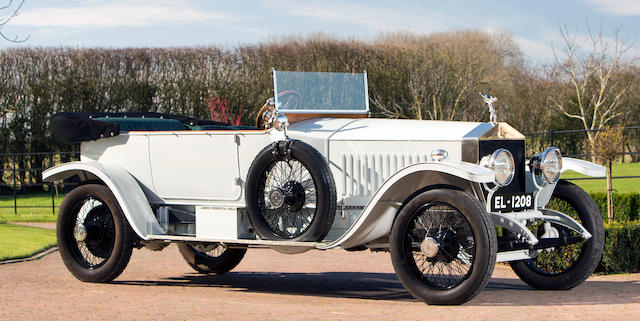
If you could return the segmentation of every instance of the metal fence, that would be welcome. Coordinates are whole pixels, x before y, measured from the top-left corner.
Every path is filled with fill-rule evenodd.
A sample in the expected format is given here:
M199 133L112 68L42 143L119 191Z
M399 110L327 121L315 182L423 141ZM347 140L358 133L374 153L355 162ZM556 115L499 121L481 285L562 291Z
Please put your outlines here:
M22 153L0 154L0 195L5 201L0 204L0 209L13 209L13 213L17 214L19 208L50 208L53 215L55 215L57 206L55 200L58 188L56 184L52 183L47 183L42 181L42 171L47 168L69 161L79 160L80 152L40 152L38 153ZM18 202L20 198L26 195L33 195L33 193L49 193L51 197L51 205L19 205ZM5 205L7 200L11 200L12 197L12 205Z
M563 151L563 155L568 157L587 158L592 154L584 152L587 136L587 132L598 132L605 129L597 129L589 130L581 129L579 130L562 130L530 133L524 134L527 140L527 145L532 146L540 145L540 142L547 143L548 146L557 146ZM640 155L640 126L629 126L623 128L623 133L628 144L621 146L621 154L626 155Z
M563 130L529 133L525 134L528 148L530 155L534 153L533 148L538 148L538 152L542 146L555 146L560 148L563 152L563 156L578 158L591 158L592 154L585 151L587 138L587 132L597 132L605 130L603 129L588 130L582 129L580 130ZM640 155L640 126L630 126L622 128L627 144L621 145L620 154L624 156L630 156L630 161L637 161ZM625 179L640 178L640 176L613 176L614 172L612 171L611 164L608 164L612 175L612 179ZM585 177L581 178L570 178L566 180L597 180L606 179L606 177Z
M53 152L31 153L0 154L0 197L5 199L5 204L7 199L13 201L11 205L5 205L0 204L0 209L12 209L15 215L20 208L50 208L53 215L59 205L54 201L58 190L58 185L53 183L46 183L41 180L42 171L47 168L62 163L79 159L79 152L74 152ZM584 144L587 130L561 130L557 131L538 132L525 134L527 142L528 155L541 151L543 147L554 146L560 147L564 155L569 157L588 158L590 154L585 152ZM624 128L624 132L630 142L630 146L622 146L621 152L625 155L640 158L640 126L631 126ZM31 195L35 192L49 193L51 197L51 205L19 205L19 199L25 195ZM568 180L581 180L604 179L604 177L589 177L585 178L572 178ZM640 176L613 176L614 179L621 179L640 178ZM67 187L75 184L66 182Z

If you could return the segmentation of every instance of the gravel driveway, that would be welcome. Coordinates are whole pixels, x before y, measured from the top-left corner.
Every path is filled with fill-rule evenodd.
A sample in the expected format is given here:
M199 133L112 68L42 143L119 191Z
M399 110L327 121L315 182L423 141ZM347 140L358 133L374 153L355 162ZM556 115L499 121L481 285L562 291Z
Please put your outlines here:
M475 299L462 306L428 306L413 299L395 278L388 253L332 251L312 251L296 255L284 255L270 250L258 249L249 250L243 262L232 272L221 276L196 275L182 259L176 246L172 245L161 252L135 249L132 259L124 273L112 283L106 284L83 283L73 278L63 265L58 253L51 254L39 260L21 263L0 265L0 320L21 319L151 319L190 320L197 319L220 320L238 319L353 320L397 320L456 319L465 320L488 319L640 319L640 274L604 276L593 277L577 288L570 291L536 291L522 283L508 267L501 265L497 266L491 282Z

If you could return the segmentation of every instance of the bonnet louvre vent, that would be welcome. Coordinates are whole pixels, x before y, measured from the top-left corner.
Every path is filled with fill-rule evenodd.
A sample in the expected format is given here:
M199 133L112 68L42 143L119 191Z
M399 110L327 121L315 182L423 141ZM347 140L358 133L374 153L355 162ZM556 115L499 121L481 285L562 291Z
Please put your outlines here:
M341 196L368 196L373 194L387 179L400 170L413 164L429 161L428 154L424 153L389 154L385 153L375 154L354 154L348 153L342 155L342 168L343 170L342 181L344 188Z

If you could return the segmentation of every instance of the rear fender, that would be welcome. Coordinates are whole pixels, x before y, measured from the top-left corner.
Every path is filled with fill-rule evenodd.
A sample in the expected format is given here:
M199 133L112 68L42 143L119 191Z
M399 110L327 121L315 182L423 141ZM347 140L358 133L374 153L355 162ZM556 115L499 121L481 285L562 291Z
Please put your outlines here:
M65 179L77 174L87 178L97 178L109 188L114 195L120 206L131 227L140 238L147 240L149 235L165 234L155 216L143 191L137 181L125 170L121 167L117 165L105 162L70 162L47 169L43 173L43 180L47 182L53 182Z

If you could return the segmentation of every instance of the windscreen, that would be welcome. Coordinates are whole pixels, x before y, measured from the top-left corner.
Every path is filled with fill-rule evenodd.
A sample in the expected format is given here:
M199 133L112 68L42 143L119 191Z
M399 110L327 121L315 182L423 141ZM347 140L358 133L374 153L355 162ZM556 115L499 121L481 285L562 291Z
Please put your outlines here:
M274 91L276 95L276 105L279 111L291 113L368 113L368 95L366 73L343 73L321 72L301 72L279 71L273 70L274 82Z

